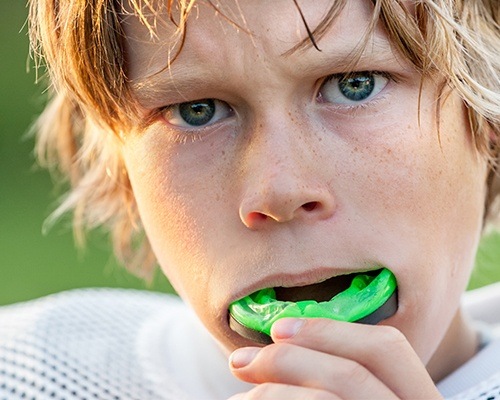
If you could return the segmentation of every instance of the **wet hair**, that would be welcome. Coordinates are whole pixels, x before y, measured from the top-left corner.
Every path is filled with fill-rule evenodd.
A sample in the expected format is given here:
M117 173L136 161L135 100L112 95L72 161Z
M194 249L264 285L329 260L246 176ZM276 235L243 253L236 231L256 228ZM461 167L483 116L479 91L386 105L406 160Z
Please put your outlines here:
M120 152L121 134L139 123L138 109L132 93L133 82L128 79L124 44L126 40L121 24L124 18L137 17L149 30L154 41L158 23L169 23L177 26L177 36L171 46L181 52L189 22L188 17L196 7L196 0L87 0L83 1L29 0L30 14L29 20L32 54L37 66L46 68L49 81L49 102L34 127L37 139L36 151L41 164L69 183L69 190L48 221L49 225L68 212L73 212L73 225L77 241L83 243L86 231L102 226L110 233L117 258L133 272L144 277L150 277L155 265L155 258L143 230L134 198ZM495 204L500 190L495 178L500 132L500 12L497 0L371 0L373 14L366 40L380 22L395 49L413 65L423 78L439 75L443 78L443 94L447 88L457 91L467 108L471 134L478 153L489 160L488 193L484 215L491 217L497 214ZM296 0L289 0L303 19L308 35L289 52L301 51L312 46L321 52L321 39L347 2L343 0L335 0L318 26L309 26ZM230 23L251 33L251 28L245 27L244 18L230 18L214 0L198 0L210 5ZM353 67L362 50L361 46L353 54ZM169 62L176 62L174 53Z

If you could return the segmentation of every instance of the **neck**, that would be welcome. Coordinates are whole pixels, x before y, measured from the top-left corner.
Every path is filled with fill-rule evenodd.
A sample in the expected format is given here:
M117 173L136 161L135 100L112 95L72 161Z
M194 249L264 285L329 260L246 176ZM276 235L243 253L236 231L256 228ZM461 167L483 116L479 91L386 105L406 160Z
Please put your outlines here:
M469 320L464 316L463 311L459 309L452 321L448 330L436 351L427 365L430 376L437 382L444 378L458 368L475 355L479 346L479 340L477 332L473 328Z

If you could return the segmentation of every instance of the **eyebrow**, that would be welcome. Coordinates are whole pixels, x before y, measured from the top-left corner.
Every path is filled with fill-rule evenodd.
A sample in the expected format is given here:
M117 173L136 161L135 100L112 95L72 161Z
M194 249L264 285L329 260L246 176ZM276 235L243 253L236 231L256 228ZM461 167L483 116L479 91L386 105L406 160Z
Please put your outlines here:
M149 104L157 102L157 95L161 94L162 98L177 98L182 97L185 92L193 89L207 83L206 72L197 65L185 65L183 66L177 65L167 66L158 72L136 80L131 85L133 95L139 103L147 108Z
M385 40L373 40L358 52L358 46L344 48L324 49L319 55L321 58L321 65L327 66L329 70L335 71L338 73L345 73L352 72L356 70L373 70L377 69L370 65L377 65L387 68L394 65L395 60L399 63L401 59L393 50L393 48L389 42ZM321 68L317 65L304 66L303 72L312 72Z
M132 82L131 89L134 97L144 108L151 108L157 106L159 94L165 103L169 104L169 99L176 99L171 102L183 102L178 99L198 87L220 84L220 80L225 75L222 73L214 79L212 74L207 74L207 68L201 63L177 63L167 66L155 73L139 78ZM315 62L303 65L299 67L302 74L307 75L319 74L323 73L327 76L332 73L347 73L355 69L366 70L377 69L369 66L369 64L381 66L392 65L400 59L386 40L373 40L365 47L357 58L356 47L345 46L345 48L324 49L321 53L317 53L320 58ZM289 55L281 55L280 58L284 60L289 59ZM194 100L186 97L184 101ZM318 51L312 48L307 51Z

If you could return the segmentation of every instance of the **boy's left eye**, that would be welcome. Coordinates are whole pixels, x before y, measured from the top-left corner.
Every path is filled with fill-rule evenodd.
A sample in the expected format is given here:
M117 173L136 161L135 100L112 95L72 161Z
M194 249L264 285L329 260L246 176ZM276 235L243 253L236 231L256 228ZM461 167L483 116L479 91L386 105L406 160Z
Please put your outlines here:
M175 104L165 108L162 113L165 120L171 125L183 128L201 128L212 124L224 118L226 118L232 115L233 111L227 103L214 99L202 99L199 100Z
M320 89L319 95L322 101L335 104L348 105L355 105L369 100L374 97L385 88L389 80L387 76L381 73L371 72L357 72L346 74L336 74L329 77L322 85Z

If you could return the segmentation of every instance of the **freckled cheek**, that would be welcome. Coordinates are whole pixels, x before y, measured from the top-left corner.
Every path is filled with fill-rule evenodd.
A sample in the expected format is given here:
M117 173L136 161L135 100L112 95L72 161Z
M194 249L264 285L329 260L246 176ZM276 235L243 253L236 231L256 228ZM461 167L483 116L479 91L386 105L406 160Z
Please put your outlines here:
M419 218L438 221L447 213L453 204L456 209L457 194L463 194L472 193L478 187L475 181L478 177L479 166L474 163L472 153L459 141L455 140L444 145L440 144L436 133L433 129L423 134L417 128L402 130L392 130L404 140L376 144L371 147L370 161L371 167L367 168L364 177L366 187L373 190L371 198L375 203L379 200L384 209L397 212L399 209L409 216L413 215ZM443 140L448 140L447 136L443 133Z
M419 138L417 130L404 132L408 139L405 143L371 146L371 152L359 157L369 163L363 163L362 183L352 198L356 201L363 223L377 231L377 235L370 235L364 243L372 256L378 256L396 270L403 299L401 319L397 322L422 354L428 357L428 345L421 342L416 333L431 336L427 331L440 335L441 331L433 325L434 321L445 321L452 313L469 275L481 227L484 193L485 164L478 159L468 143L465 131L450 129L442 132L442 142L440 146L434 131L429 131ZM354 171L362 171L361 163Z
M387 140L378 132L369 132L374 136L380 135L378 141L373 140L367 143L361 141L351 146L352 150L347 155L346 159L339 163L340 172L337 187L346 189L339 191L339 195L344 195L343 190L349 193L348 198L343 200L351 203L370 218L380 217L386 219L399 213L401 217L409 216L422 205L422 198L426 197L431 190L428 185L429 176L431 167L425 155L426 149L420 150L418 145L407 140L400 141L392 139ZM411 137L412 133L405 131L403 135L392 128L393 135L406 136Z
M414 173L408 170L410 185L406 187L409 192L400 194L411 218L411 224L416 245L427 249L429 260L433 260L449 267L441 271L449 279L459 269L464 280L473 262L474 254L481 228L484 205L486 166L466 143L465 132L451 130L443 133L441 145L435 145L431 142L428 150L423 149L420 156L415 159ZM461 135L458 139L448 140L454 135ZM455 277L454 281L461 281Z
M211 257L219 243L224 242L220 237L220 225L228 213L220 208L224 202L221 186L216 172L194 160L187 162L184 157L178 158L168 152L152 151L160 146L149 146L143 150L142 155L136 149L127 156L127 167L145 230L160 265L178 292L187 292L189 288L183 289L187 284L198 287L201 294L207 283L206 277L214 273L216 267Z
M345 187L349 188L351 194L346 198L353 204L348 206L356 210L359 226L368 227L358 234L364 237L365 246L370 255L385 261L397 268L406 276L415 277L421 275L419 279L422 283L430 272L424 265L447 266L458 265L468 268L481 224L484 195L485 165L477 159L467 140L466 130L443 124L440 143L436 130L430 126L419 128L414 126L381 130L376 137L377 141L357 144L357 153L351 154L351 163L346 175ZM440 273L449 276L451 269L441 268ZM394 245L400 250L394 252ZM417 270L413 267L423 266Z

